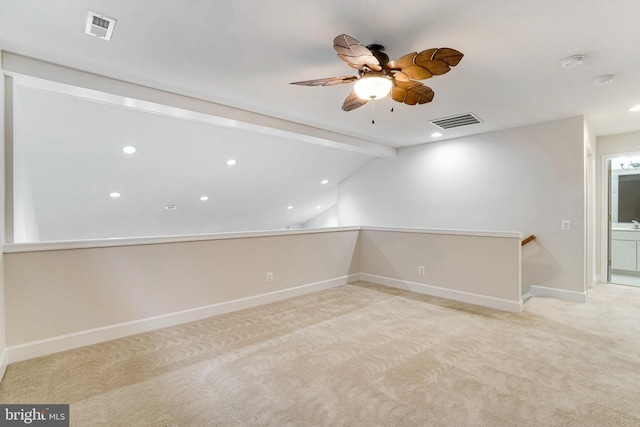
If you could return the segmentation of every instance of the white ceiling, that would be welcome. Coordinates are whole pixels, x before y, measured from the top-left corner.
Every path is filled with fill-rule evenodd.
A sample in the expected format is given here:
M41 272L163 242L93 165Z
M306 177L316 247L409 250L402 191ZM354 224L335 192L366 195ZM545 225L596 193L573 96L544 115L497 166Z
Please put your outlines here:
M301 224L337 203L336 184L371 160L370 156L336 150L267 135L256 136L253 132L224 128L168 117L18 86L16 96L15 159L16 204L20 204L17 215L35 207L40 238L44 240L58 240L277 229ZM136 146L136 153L126 154L121 149L128 145ZM239 162L233 167L225 165L230 158ZM115 200L107 196L116 191L122 195ZM177 206L175 210L164 209L171 205ZM205 202L199 199L203 196L210 197ZM270 154L265 157L265 146Z
M467 112L475 113L484 123L443 132L446 139L580 115L584 115L596 136L640 130L640 117L627 109L640 103L640 3L636 0L539 0L534 2L495 0L346 1L254 0L220 1L203 0L175 1L20 0L0 2L0 49L55 64L237 108L394 147L402 147L433 141L430 120ZM334 185L375 156L321 147L287 138L190 122L73 98L23 86L15 99L20 100L25 129L36 129L32 144L40 144L28 161L34 174L60 176L60 182L85 182L86 194L75 188L66 199L51 200L53 182L41 178L41 184L32 183L42 231L64 228L58 216L70 218L74 202L95 218L117 218L108 200L94 201L91 195L110 190L119 181L107 181L108 172L130 184L138 177L136 200L145 201L126 210L138 214L130 229L104 229L103 236L158 233L158 228L146 230L148 210L169 204L187 205L213 182L224 182L225 186L215 190L224 201L218 215L190 213L165 228L167 234L253 228L275 228L306 221L317 212L308 210L296 218L282 218L281 205L301 200L310 206L335 199L335 187L313 191L318 178L329 177ZM288 84L295 81L355 74L333 51L332 39L343 32L366 44L381 43L391 58L433 47L450 47L465 53L462 62L447 74L423 81L436 92L432 104L407 106L386 100L376 102L375 124L371 124L372 111L369 105L347 113L340 108L351 87L344 85L329 87L303 87ZM111 42L83 34L88 9L118 20ZM237 184L227 176L229 169L210 171L197 163L218 164L227 154L247 158L239 163L247 174ZM124 140L135 140L137 169L128 170L134 157L108 163ZM561 68L561 59L576 54L586 55L584 65L573 69ZM613 73L615 81L602 87L593 83L594 77ZM88 146L88 135L96 136Z

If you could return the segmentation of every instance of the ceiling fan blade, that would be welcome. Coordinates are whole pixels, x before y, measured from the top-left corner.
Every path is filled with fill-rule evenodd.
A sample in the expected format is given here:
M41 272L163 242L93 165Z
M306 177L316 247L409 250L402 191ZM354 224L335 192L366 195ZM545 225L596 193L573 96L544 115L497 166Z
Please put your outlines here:
M421 67L429 71L433 75L441 75L447 73L451 69L448 64L443 61L439 60L423 60L417 63Z
M398 81L396 80L391 92L391 98L395 101L403 103L407 96L407 92L409 88L423 86L423 84L419 82L411 81L406 82L402 81Z
M426 79L431 78L434 74L424 67L419 65L410 65L402 68L402 73L406 74L411 80L422 80Z
M345 100L342 107L343 111L350 111L360 107L368 102L367 100L364 100L357 96L357 94L352 90Z
M464 55L460 52L454 49L448 48L438 48L434 55L434 59L442 60L452 67L457 65L460 62Z
M441 75L447 73L452 67L457 65L464 55L459 51L449 48L433 48L424 50L419 53L414 52L403 56L397 60L391 61L387 64L387 68L394 70L401 70L402 73L396 73L395 78L400 81L406 81L407 76L412 80L422 80L427 79L435 75Z
M424 104L432 101L434 97L434 93L432 89L419 82L412 81L410 82L396 82L396 85L392 88L391 96L393 100L404 103L408 105Z
M394 81L399 82L410 82L411 80L411 78L405 73L401 71L397 72L393 75L393 77Z
M360 69L365 66L368 66L371 70L380 71L382 68L379 61L368 48L360 44L360 42L352 37L345 34L343 34L336 37L333 42L334 48L338 54L339 57L353 68Z
M409 66L414 65L415 65L414 59L417 54L417 52L414 52L407 54L398 59L394 61L390 61L389 65L390 64L394 64L396 69L402 69Z
M433 99L435 94L433 90L429 87L425 86L420 87L412 88L408 90L408 99L413 99L414 94L418 104L423 104L431 102ZM414 103L409 105L415 105ZM407 101L404 102L407 103Z
M353 82L359 78L356 76L339 76L341 77L336 77L310 80L295 82L290 83L290 84L306 86L331 86L341 84L347 84Z
M451 70L449 64L445 61L436 57L440 49L429 49L419 52L415 59L415 63L420 66L430 71L434 75L441 75L446 73Z

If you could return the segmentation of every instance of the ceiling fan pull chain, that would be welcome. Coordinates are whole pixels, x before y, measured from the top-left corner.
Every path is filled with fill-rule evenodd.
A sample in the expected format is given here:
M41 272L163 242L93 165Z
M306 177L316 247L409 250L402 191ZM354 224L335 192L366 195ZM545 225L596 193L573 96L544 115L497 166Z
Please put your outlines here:
M374 117L375 111L375 98L372 98L371 101L372 109L371 107L372 120L372 124L375 124L375 115Z

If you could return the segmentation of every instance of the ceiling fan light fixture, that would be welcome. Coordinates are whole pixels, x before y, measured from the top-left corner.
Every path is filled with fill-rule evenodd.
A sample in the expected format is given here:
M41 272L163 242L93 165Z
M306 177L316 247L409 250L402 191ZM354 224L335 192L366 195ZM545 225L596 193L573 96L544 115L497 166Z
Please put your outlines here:
M354 91L358 97L364 100L374 100L382 98L389 94L393 85L392 81L382 73L368 72L357 80L354 86Z

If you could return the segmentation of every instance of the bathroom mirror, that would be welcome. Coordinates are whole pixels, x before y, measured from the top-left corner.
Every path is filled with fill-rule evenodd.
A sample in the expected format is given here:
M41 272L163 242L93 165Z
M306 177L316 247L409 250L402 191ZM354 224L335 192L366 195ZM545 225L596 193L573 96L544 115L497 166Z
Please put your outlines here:
M627 174L618 176L618 203L617 216L618 222L628 223L634 221L640 221L640 174Z
M613 223L631 224L634 219L640 221L640 165L637 161L627 157L622 157L611 160L611 218Z

